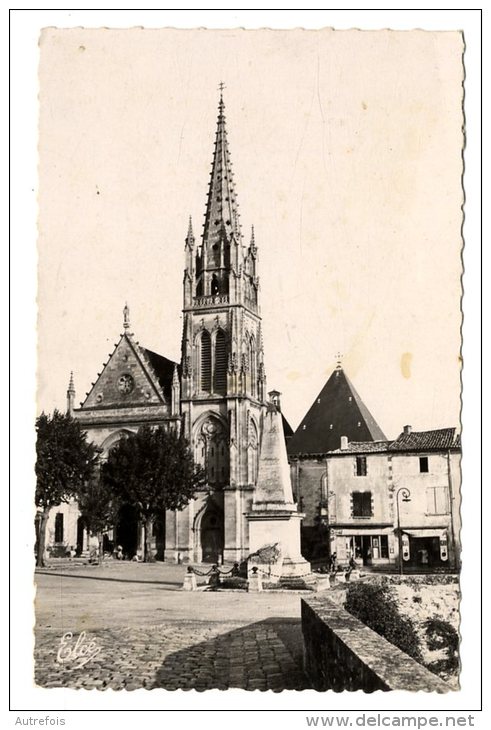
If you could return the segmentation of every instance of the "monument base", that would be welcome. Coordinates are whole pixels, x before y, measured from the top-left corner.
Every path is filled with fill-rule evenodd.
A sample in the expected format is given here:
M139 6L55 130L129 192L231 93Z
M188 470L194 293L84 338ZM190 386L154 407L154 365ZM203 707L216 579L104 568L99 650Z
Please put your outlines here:
M254 509L247 514L249 524L249 542L250 556L248 560L248 575L250 575L254 566L261 572L263 581L275 583L289 579L308 578L311 574L311 565L302 556L300 550L300 522L304 515L288 510L264 510ZM277 555L271 555L277 547ZM266 552L267 558L262 557Z

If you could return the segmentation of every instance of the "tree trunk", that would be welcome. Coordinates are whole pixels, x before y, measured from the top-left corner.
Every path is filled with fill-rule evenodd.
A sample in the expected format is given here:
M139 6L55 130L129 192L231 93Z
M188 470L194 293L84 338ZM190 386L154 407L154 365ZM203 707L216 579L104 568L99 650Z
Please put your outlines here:
M98 559L99 565L101 565L103 561L103 534L104 533L100 532L97 534L98 540Z
M154 558L151 546L152 527L153 523L152 518L146 518L144 521L144 562L154 562Z
M36 567L45 567L45 559L46 537L46 530L49 514L49 507L41 513L39 524L38 545L37 552Z

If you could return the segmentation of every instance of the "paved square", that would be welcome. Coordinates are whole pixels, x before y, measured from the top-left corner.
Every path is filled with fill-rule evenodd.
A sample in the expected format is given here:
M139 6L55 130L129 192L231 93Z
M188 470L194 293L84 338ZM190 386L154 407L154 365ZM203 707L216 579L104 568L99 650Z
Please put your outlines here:
M37 571L35 674L36 684L45 687L136 689L140 688L189 689L202 690L236 688L265 690L304 689L310 686L302 670L302 640L300 624L300 595L287 593L205 592L181 592L185 568L181 566L108 562L102 567L74 566ZM61 652L62 664L56 658L65 632L72 632L73 638L68 646L73 648L83 631L80 656L71 658L68 651Z

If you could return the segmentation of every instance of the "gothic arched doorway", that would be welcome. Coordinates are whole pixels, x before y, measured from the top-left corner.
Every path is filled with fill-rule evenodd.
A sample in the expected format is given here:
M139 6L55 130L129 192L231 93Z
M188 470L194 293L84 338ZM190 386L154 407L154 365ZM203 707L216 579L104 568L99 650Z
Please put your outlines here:
M201 522L200 531L202 558L202 562L207 563L221 563L222 559L224 542L223 513L217 509L215 505L210 504L202 518Z

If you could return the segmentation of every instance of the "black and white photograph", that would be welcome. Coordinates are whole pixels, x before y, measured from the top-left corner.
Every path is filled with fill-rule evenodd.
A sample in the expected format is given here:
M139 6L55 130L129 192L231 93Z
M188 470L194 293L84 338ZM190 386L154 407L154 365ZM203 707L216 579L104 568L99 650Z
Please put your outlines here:
M140 706L185 692L189 703L242 690L240 697L335 698L337 710L352 697L413 697L457 697L462 690L462 572L472 559L462 542L462 500L479 500L479 486L462 479L462 331L465 114L465 39L462 30L337 28L151 27L42 26L38 38L38 88L36 292L36 405L31 425L36 449L31 481L23 491L34 581L32 684L46 695L77 690L75 704L136 699Z

